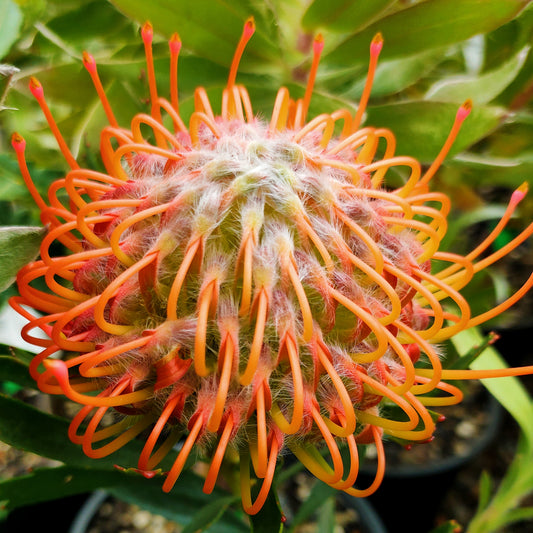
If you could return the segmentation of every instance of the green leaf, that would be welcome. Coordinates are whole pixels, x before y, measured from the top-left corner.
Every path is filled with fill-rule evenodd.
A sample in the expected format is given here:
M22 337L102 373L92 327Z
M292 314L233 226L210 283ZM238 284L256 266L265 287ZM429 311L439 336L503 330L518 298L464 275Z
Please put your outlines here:
M47 414L18 400L10 398L0 393L0 440L14 447L46 457L58 460L73 466L100 468L113 468L113 464L135 465L141 449L140 443L131 442L109 457L98 459L91 459L84 454L81 447L71 442L68 438L68 421L59 417Z
M18 6L11 0L0 0L0 58L3 58L8 52L13 44L19 36L20 29L22 22L22 15Z
M281 53L274 44L272 34L275 30L271 13L263 13L264 6L252 1L239 0L231 2L214 2L210 0L196 0L192 2L169 0L153 0L149 2L142 0L109 0L122 12L142 24L148 20L153 24L155 33L162 34L168 37L174 32L178 32L185 48L213 61L225 65L230 64L242 31L244 21L251 15L255 16L256 32L248 47L243 63L251 58L272 59Z
M182 533L197 533L205 531L219 520L229 506L240 499L233 496L227 496L216 499L192 513L192 519L182 531Z
M321 507L317 524L318 531L322 533L334 533L335 529L336 522L335 517L335 507L336 501L335 496L330 496Z
M411 101L371 107L367 110L366 126L390 128L397 138L397 154L413 156L423 162L430 162L436 157L445 141L452 126L458 106L454 104L428 101ZM492 106L478 106L473 108L472 112L462 125L461 130L451 150L450 155L461 151L486 136L498 126L505 113L504 109Z
M462 103L467 98L473 99L474 105L485 104L491 101L499 95L516 77L523 66L529 52L530 47L525 47L514 56L497 68L478 76L470 76L448 77L435 83L427 92L425 98L430 100Z
M31 25L46 14L47 8L47 0L15 0L22 13L24 21L25 26L27 27Z
M46 232L46 228L34 227L24 227L10 226L10 227L0 227L0 291L6 290L14 281L18 270L28 263L36 258L39 252L39 246L43 236Z
M67 465L53 468L39 469L27 475L0 481L0 501L4 501L8 511L31 504L83 493L103 488L123 499L134 503L150 511L161 515L180 524L192 524L190 517L195 509L206 509L213 505L206 502L213 498L217 498L215 502L226 502L219 514L223 513L231 502L235 501L235 497L224 497L222 492L217 489L212 496L202 493L203 479L189 472L183 472L178 483L170 493L162 493L160 479L146 479L141 475L115 470L102 470L91 468L82 468ZM234 513L227 513L223 520L211 526L209 531L215 533L245 533L248 529L241 518ZM183 531L193 532L199 529L190 529L188 525Z
M533 175L533 153L526 153L513 157L495 157L485 153L479 154L466 152L456 156L457 157L449 164L461 172L461 179L468 183L473 187L484 185L496 186L500 185L509 188L516 188L522 183L527 176Z
M448 249L451 245L459 240L459 236L469 228L479 223L494 220L499 220L505 212L505 208L501 206L490 204L488 204L456 216L450 222L449 229L442 244L442 249Z
M433 529L432 529L430 533L459 533L463 531L459 523L455 520L451 520L444 523Z
M256 514L250 517L251 525L251 533L280 533L284 530L283 517L277 497L274 489L271 488L264 504L260 511Z
M483 471L480 478L479 485L479 497L478 504L477 513L481 513L489 504L492 493L493 488L493 484L492 479L490 475L487 471Z
M99 488L128 483L134 476L130 474L126 474L117 470L98 470L86 468L80 468L69 466L59 466L61 467L37 469L30 474L0 481L0 500L7 500L6 507L8 511L31 504L42 502L91 491Z
M75 46L78 50L90 44L92 40L99 36L106 37L113 31L113 38L114 44L120 43L120 33L123 28L127 29L127 33L131 35L131 27L128 20L106 3L100 0L92 1L77 2L74 4L75 8L67 11L51 20L47 25L48 28L71 46ZM80 32L79 21L83 19L83 31ZM107 8L104 13L103 8Z
M327 502L328 498L337 492L335 489L326 484L321 481L317 481L313 486L309 495L305 501L304 501L291 522L291 527L294 527L310 519L321 507L321 506Z
M530 467L533 457L532 443L523 432L520 435L518 445L512 461L500 483L496 492L488 504L484 509L479 509L469 523L468 533L491 533L491 532L499 532L506 526L517 520L527 520L531 518L531 508L517 509L517 507L526 496L531 493L531 488L533 486L533 472ZM505 527L505 530L511 530L512 528Z
M411 7L395 13L374 23L363 31L350 37L329 53L326 60L338 64L355 64L368 61L368 53L370 41L376 33L381 32L385 41L382 53L382 59L397 58L462 41L480 33L485 33L498 27L515 17L531 0L432 0L417 3Z
M485 379L481 380L486 388L490 391L513 417L521 428L526 438L529 448L533 447L533 427L531 423L533 419L533 403L526 390L519 380L514 377L500 377L496 379ZM471 328L455 335L451 340L459 353L464 353L474 345L478 344L483 340L478 328ZM471 368L477 369L506 368L506 363L494 347L488 347L483 354L472 363Z
M488 274L494 289L495 301L503 301L511 295L513 291L511 281L507 276L505 272L493 270L489 270ZM515 234L506 234L505 231L495 240L494 247L496 248L500 248L509 242ZM499 244L498 239L505 241L504 244Z
M162 492L160 481L155 479L149 480L145 479L141 476L132 476L128 484L110 488L109 492L120 499L140 506L153 513L161 515L182 525L188 525L191 521L191 517L197 509L206 508L213 499L220 499L225 495L222 491L216 488L211 495L203 494L202 489L204 480L188 471L183 471L171 492L167 493ZM212 524L208 533L244 533L249 532L249 527L246 523L246 518L242 511L235 511L227 508L225 513L219 521ZM274 529L268 532L273 533Z
M372 87L372 98L386 96L392 94L398 93L415 83L423 76L431 71L438 62L442 61L443 53L441 49L427 51L404 58L385 61L380 61L378 64ZM349 98L355 101L361 97L366 81L366 72L364 77L359 79L349 90L343 93L344 97Z
M28 366L22 362L11 356L0 356L0 381L10 381L27 388L36 389L36 383L31 377L28 370Z
M506 524L509 525L516 522L521 521L525 521L533 519L533 506L521 508L513 509L509 511L506 517Z
M448 368L453 369L466 369L470 367L474 360L478 358L485 350L488 347L496 341L498 337L493 331L483 337L480 343L474 345L465 353L460 356L455 363Z
M324 28L330 31L347 32L354 33L365 27L377 18L387 9L397 3L398 0L374 0L365 2L361 1L355 2L352 0L314 0L305 13L302 22L303 27L308 30L313 30L317 28Z
M18 201L22 199L26 199L34 205L34 203L30 196L22 178L20 174L20 170L17 162L12 159L7 153L0 153L0 167L2 170L0 184L0 201ZM32 165L29 169L33 179L37 178L39 182L43 182L40 175L36 174ZM13 217L5 218L5 213L1 213L2 219L7 224ZM50 173L46 173L46 181L50 182ZM20 211L20 202L17 202L17 211Z

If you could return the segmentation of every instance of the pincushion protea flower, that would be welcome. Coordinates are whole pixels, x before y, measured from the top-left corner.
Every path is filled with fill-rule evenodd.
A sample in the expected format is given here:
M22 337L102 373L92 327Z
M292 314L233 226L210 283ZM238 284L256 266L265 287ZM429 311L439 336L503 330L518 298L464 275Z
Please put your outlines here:
M136 114L128 130L119 126L104 92L93 57L85 52L84 60L110 124L101 133L101 155L108 174L80 168L64 140L45 101L42 86L32 77L30 84L71 170L50 186L47 202L37 192L25 164L25 141L17 133L12 138L23 176L49 230L41 245L41 258L18 273L19 296L10 303L30 321L22 332L24 339L43 348L29 368L43 393L62 394L83 406L70 425L69 437L92 458L107 456L142 433L145 443L136 468L149 477L169 453L175 457L162 488L170 492L194 447L209 462L204 491L212 491L225 456L240 457L241 491L244 510L252 515L261 509L271 485L278 456L288 448L317 478L351 495L364 496L376 490L384 474L385 460L382 438L387 435L411 441L430 440L436 424L427 408L459 403L463 393L445 380L531 373L533 367L488 371L443 370L436 344L505 310L533 286L533 275L512 298L474 318L461 291L476 273L501 258L531 235L533 224L497 252L486 252L526 193L525 185L514 192L504 216L491 234L470 254L462 256L439 250L451 202L445 194L429 190L429 182L445 157L472 105L467 101L459 109L445 145L425 174L414 158L394 155L396 139L388 129L361 126L382 41L378 34L371 43L367 83L355 116L347 108L306 120L323 41L315 38L313 60L304 97L293 102L286 87L279 90L270 122L255 116L245 87L236 83L238 63L255 24L246 20L223 94L221 115L214 114L204 88L198 87L188 129L179 113L177 66L181 42L176 34L170 40L170 102L158 95L152 56L152 26L142 27L151 105L150 114ZM376 443L379 464L375 480L368 488L354 488L358 471L358 443ZM406 167L410 175L400 189L385 186L386 172L393 167ZM60 242L68 251L65 256L53 257L50 248ZM251 477L260 478L260 491L252 502ZM101 423L110 409L116 416L112 424ZM448 263L447 267L432 273L432 262ZM349 461L341 459L340 445L347 445ZM35 328L46 332L47 340L31 333ZM36 280L44 280L48 290L35 287ZM59 200L66 192L68 205Z

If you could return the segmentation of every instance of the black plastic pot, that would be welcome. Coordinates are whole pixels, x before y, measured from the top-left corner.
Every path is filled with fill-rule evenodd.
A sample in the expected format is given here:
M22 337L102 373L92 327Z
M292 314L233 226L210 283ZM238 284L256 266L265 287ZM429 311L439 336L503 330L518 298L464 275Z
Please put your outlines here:
M392 532L405 530L411 533L427 533L435 527L436 514L460 471L475 460L493 442L501 427L503 420L503 409L496 399L488 395L487 407L488 413L488 423L480 434L473 438L467 453L445 458L429 464L405 465L395 465L387 464L384 480L377 492L368 498L387 528ZM375 474L375 466L362 464L358 478L362 486L371 482ZM450 518L454 518L452 509Z
M10 512L5 521L0 523L0 531L4 533L23 533L37 531L44 531L49 530L55 533L68 533L71 525L90 495L86 494L81 494L35 504L16 509Z
M389 530L386 527L384 522L368 499L350 496L344 492L340 492L337 498L341 501L344 507L354 509L358 514L360 522L361 533L388 533Z
M95 490L86 500L77 513L67 533L86 533L93 518L94 518L100 507L109 496L107 492L103 490Z

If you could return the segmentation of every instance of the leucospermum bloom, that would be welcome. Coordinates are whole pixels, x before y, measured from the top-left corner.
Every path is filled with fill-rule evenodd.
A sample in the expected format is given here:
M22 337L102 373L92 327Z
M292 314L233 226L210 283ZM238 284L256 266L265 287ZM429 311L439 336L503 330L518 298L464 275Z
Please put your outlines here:
M10 303L29 320L22 337L43 349L29 367L42 392L64 395L83 406L71 422L69 436L91 458L107 456L141 434L145 443L136 468L149 476L169 454L174 459L162 487L170 492L194 448L209 464L203 491L212 491L224 458L240 457L241 489L244 510L253 515L262 507L271 485L278 457L287 448L319 479L354 496L366 496L378 488L385 470L384 435L417 442L430 439L436 426L428 408L461 402L462 392L446 380L530 373L533 368L471 372L442 369L436 344L507 309L533 285L533 277L510 299L474 318L461 291L476 273L498 260L533 234L533 224L497 252L487 251L527 191L519 187L495 230L466 257L438 250L447 228L450 199L443 193L431 191L429 185L470 110L469 101L460 107L446 143L425 174L414 158L395 155L394 133L382 128L360 128L382 42L379 34L371 43L367 83L355 115L345 108L306 120L323 41L315 38L313 60L304 97L293 102L286 87L279 90L269 122L255 116L246 88L236 82L238 63L255 24L248 19L232 63L219 115L213 111L204 88L195 89L195 108L187 128L179 112L177 68L181 43L176 34L170 41L170 101L159 96L152 58L152 28L148 23L142 28L151 105L150 114L136 114L128 130L118 124L104 92L93 57L85 52L84 60L110 124L101 132L101 155L107 174L80 168L59 131L36 78L29 82L71 170L50 186L47 201L39 195L27 170L24 139L16 133L12 138L23 176L49 230L41 245L41 257L18 273L19 294ZM375 481L368 487L357 487L358 443L376 444L379 464ZM395 190L384 182L388 169L404 166L409 178ZM50 255L59 242L67 251L63 257ZM257 477L260 489L253 502L250 486ZM111 424L102 423L108 411L116 416ZM434 261L448 265L436 272L431 269ZM349 460L341 458L340 446L347 446ZM35 286L44 280L47 291Z

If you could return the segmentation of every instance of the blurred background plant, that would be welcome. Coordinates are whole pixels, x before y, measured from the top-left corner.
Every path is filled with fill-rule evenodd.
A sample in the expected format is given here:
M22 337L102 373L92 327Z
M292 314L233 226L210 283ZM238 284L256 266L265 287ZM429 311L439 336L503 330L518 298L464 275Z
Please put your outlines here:
M36 254L38 212L24 185L8 140L15 129L26 138L31 172L42 195L50 182L67 170L39 107L27 87L30 75L39 77L62 132L82 165L101 170L98 154L99 132L107 120L82 64L82 52L87 49L96 57L103 83L119 123L128 124L133 114L147 110L148 92L142 43L138 35L139 24L150 19L157 34L154 49L156 73L161 91L167 90L167 38L177 30L184 44L179 64L181 112L185 119L192 109L194 87L204 85L216 109L243 21L252 14L258 27L239 69L239 79L247 86L256 112L270 114L278 87L285 84L296 98L304 94L313 35L322 31L326 41L310 111L311 116L343 107L354 109L362 91L367 68L368 44L378 30L385 39L365 123L392 129L398 141L397 151L429 164L439 151L459 104L471 97L475 106L437 178L439 189L450 194L454 208L443 247L462 253L491 229L503 212L510 193L533 173L533 4L527 0L271 0L267 1L163 0L0 0L0 169L0 225L33 227L15 234L3 227L1 289L2 306L16 290L10 283L17 268ZM25 369L31 355L3 333L4 355L0 359L0 378L3 382L0 410L0 440L12 446L60 461L64 464L0 481L0 501L5 500L5 513L31 503L105 487L115 494L184 525L184 531L245 531L249 528L236 500L222 490L209 498L201 492L201 478L191 471L170 494L161 494L158 480L148 480L112 468L113 464L131 464L128 456L137 452L134 444L107 460L91 461L66 439L67 422L23 402L24 391L34 386ZM533 488L533 404L530 396L516 380L508 378L488 383L491 391L515 417L522 432L515 459L497 490L483 475L478 512L466 528L472 532L500 531L505 524L533 518L533 508L516 506ZM476 315L520 286L533 267L533 248L527 244L481 276L465 295ZM516 309L488 325L493 328L531 328L531 298L526 298ZM252 524L254 531L278 531L280 512L272 501ZM509 238L532 219L533 198L528 195L502 238ZM463 355L480 340L475 331L455 339L455 350ZM505 363L492 346L473 362L480 367ZM334 513L329 493L322 510ZM6 317L3 329L11 333L14 328ZM323 517L323 527L334 529Z

